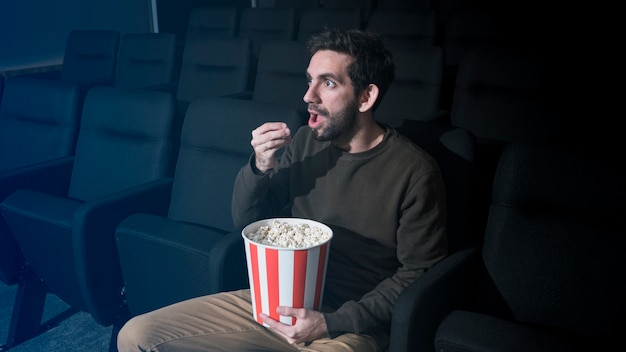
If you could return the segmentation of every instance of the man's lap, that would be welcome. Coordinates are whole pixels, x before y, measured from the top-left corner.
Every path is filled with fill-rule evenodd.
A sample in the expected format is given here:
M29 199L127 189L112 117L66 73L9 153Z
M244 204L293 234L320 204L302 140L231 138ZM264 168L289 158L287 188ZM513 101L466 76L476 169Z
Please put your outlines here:
M118 337L118 348L120 352L143 351L288 351L376 351L375 342L371 337L354 334L345 334L333 339L320 339L307 346L298 346L287 343L283 338L264 327L253 319L251 302L249 289L239 291L227 292L195 298L174 304L133 318L124 325Z

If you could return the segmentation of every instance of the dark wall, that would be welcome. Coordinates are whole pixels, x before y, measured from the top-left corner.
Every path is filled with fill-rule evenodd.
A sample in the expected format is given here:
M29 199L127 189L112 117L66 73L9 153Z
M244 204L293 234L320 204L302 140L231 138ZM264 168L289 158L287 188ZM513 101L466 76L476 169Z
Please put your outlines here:
M151 0L36 0L8 1L1 0L0 5L0 72L27 68L40 65L57 64L61 62L66 39L69 32L75 29L114 29L123 33L130 32L145 32L153 30L151 26L152 21Z

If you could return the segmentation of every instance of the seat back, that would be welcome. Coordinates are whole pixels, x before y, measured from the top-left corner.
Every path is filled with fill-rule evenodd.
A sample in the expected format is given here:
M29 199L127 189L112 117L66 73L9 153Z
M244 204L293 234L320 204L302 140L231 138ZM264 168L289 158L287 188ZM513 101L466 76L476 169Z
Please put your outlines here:
M302 11L300 18L296 39L301 42L306 43L312 34L320 32L326 28L359 29L361 28L362 14L361 10L357 8L347 9L336 9L332 8L328 9L318 8L320 9L307 9Z
M177 43L176 36L171 33L127 33L121 38L115 74L115 80L114 85L119 87L134 88L150 88L148 87L170 84L174 84L176 79L176 61Z
M442 44L445 51L445 60L447 66L457 66L464 55L468 52L474 49L497 47L504 46L506 42L504 16L494 12L479 10L466 10L462 11L455 11L449 14L443 33Z
M242 10L239 25L238 37L250 39L252 44L252 52L255 63L257 61L263 46L267 41L284 40L295 40L296 18L295 9L291 8L247 8Z
M464 57L459 66L451 109L450 124L467 129L477 137L477 162L478 173L476 189L479 194L486 195L480 198L476 208L486 215L490 202L489 195L496 166L503 147L514 140L531 139L547 140L556 138L560 133L560 107L553 93L561 84L558 79L557 70L551 69L552 65L535 54L530 52L486 48L481 50L473 50Z
M456 126L467 128L483 143L507 143L517 139L541 138L552 138L558 135L559 125L559 110L551 88L556 88L557 79L547 62L536 56L527 53L496 49L474 50L467 54L459 64L451 114L451 123Z
M366 27L367 30L381 34L386 45L389 49L395 52L421 46L435 46L437 38L437 17L435 11L410 12L399 10L382 10L378 9L373 11L369 17Z
M479 10L460 10L446 14L444 20L442 11L438 11L440 21L446 21L441 25L442 31L440 36L441 45L444 50L445 70L444 69L445 89L445 94L444 98L447 107L452 104L452 97L454 90L458 67L463 56L469 52L477 49L506 47L513 44L506 41L511 41L511 37L505 34L505 17L494 12Z
M321 3L321 7L327 9L361 9L362 19L365 24L369 19L370 14L375 4L375 0L322 0Z
M517 141L509 144L503 151L493 182L493 193L483 248L483 259L486 270L486 283L479 295L483 312L537 327L571 333L574 338L590 337L595 346L618 336L624 325L622 317L626 311L626 285L623 279L623 270L626 266L623 250L626 246L625 228L623 219L626 209L623 167L616 159L590 153L583 148L531 141Z
M302 99L307 89L305 73L308 66L310 56L304 44L296 41L284 41L274 41L266 43L262 48L257 67L255 83L252 95L252 100L263 102L272 103L290 106L302 111L306 110L306 105Z
M60 79L64 82L79 84L90 84L101 82L112 83L114 79L118 51L120 38L120 33L112 30L74 30L69 33L66 43Z
M274 0L273 3L275 8L293 8L297 10L313 9L320 7L320 0Z
M95 87L90 90L85 101L68 195L70 198L86 201L165 176L170 171L170 162L173 144L172 127L175 110L175 99L170 93L111 87Z
M77 86L52 80L23 77L13 77L7 81L0 108L0 172L72 155L74 151L79 124L80 110L80 96Z
M376 0L376 9L381 10L390 10L395 11L399 10L404 11L426 11L431 10L435 8L435 0ZM437 3L441 1L443 0L438 0Z
M466 129L451 126L445 123L430 121L407 120L397 131L406 136L432 156L436 161L440 168L446 189L447 217L447 228L449 252L453 253L469 245L479 242L474 216L472 209L474 200L474 180L476 176L475 153L476 155L476 138Z
M285 121L294 132L301 124L300 116L296 110L290 107L245 100L222 98L201 98L192 102L187 111L181 136L181 144L176 167L170 207L168 217L175 220L200 224L227 232L235 230L231 214L231 201L234 179L240 169L247 164L253 151L250 145L250 131L266 122L270 115L272 121Z
M239 14L237 7L223 6L197 6L191 9L188 20L186 34L184 41L189 41L193 42L209 38L227 38L236 36L238 19Z
M443 53L441 47L429 46L417 47L412 50L398 50L392 53L396 67L395 78L385 95L380 105L375 112L376 119L396 127L402 124L402 120L419 120L423 121L435 119L436 112L440 110L443 80Z
M179 101L190 102L200 97L220 96L249 90L249 81L251 66L252 49L250 40L245 38L206 38L195 40L186 40L176 97Z

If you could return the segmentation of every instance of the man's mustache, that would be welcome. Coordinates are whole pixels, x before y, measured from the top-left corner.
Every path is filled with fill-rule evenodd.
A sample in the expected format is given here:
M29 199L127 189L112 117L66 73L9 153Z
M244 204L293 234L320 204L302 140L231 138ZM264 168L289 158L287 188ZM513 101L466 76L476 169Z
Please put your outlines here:
M312 111L320 115L328 116L328 111L318 106L313 104L309 104L308 106L308 110L311 111Z

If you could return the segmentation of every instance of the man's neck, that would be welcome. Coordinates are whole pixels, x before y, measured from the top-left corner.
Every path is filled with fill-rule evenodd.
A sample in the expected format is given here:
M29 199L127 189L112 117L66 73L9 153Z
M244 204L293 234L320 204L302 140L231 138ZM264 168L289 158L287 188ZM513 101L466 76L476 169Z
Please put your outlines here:
M343 143L338 141L334 142L337 147L349 153L358 153L367 151L375 147L383 140L385 131L383 127L376 122L374 119L369 120L361 126L359 128L354 135L349 141Z

